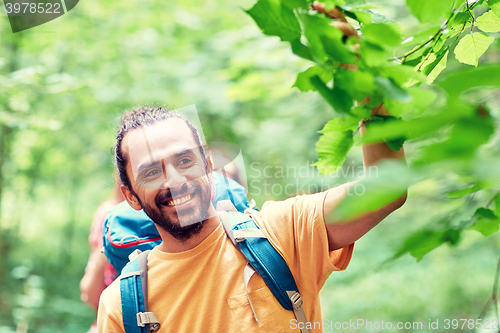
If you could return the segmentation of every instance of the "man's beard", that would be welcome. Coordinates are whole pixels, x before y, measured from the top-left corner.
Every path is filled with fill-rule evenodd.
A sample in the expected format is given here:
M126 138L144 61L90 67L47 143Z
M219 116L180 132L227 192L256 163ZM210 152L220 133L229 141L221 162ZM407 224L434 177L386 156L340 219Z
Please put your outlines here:
M155 208L145 203L140 203L146 214L152 219L155 224L171 234L171 235L182 243L201 231L203 226L209 217L208 209L210 205L211 189L208 177L204 176L201 179L204 184L194 183L183 183L179 190L173 193L169 190L159 193L155 199ZM161 209L166 201L174 197L179 197L188 192L193 192L193 195L200 196L200 205L184 209L181 214L176 210L174 218L162 213ZM183 225L181 225L181 220Z

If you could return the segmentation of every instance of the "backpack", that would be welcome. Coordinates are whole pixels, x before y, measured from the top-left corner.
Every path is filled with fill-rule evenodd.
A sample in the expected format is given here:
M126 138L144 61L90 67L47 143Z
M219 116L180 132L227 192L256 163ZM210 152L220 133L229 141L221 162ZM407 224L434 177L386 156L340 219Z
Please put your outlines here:
M306 328L307 320L302 304L302 299L292 274L284 259L272 245L250 215L237 212L235 208L231 212L222 211L219 215L226 233L234 245L244 256L248 262L243 273L243 280L247 292L247 296L256 321L258 321L252 302L248 293L248 283L252 275L256 272L261 275L266 284L284 309L294 311L301 333L310 333L310 329ZM152 312L148 312L147 299L147 258L149 251L143 252L137 251L131 255L131 260L125 267L119 277L123 320L126 333L148 333L158 330L160 326L159 318ZM230 203L221 201L217 207L218 211L223 204L227 208Z
M148 250L161 243L161 239L154 223L146 214L143 210L136 211L125 201L113 207L109 213L103 226L103 242L104 252L110 262L119 275L123 268L128 263L130 254L136 250L144 251ZM255 201L249 202L246 196L246 191L244 187L235 181L216 172L212 172L215 188L215 192L212 202L216 208L219 201L226 200L230 200L237 210L241 212L248 208L255 208Z

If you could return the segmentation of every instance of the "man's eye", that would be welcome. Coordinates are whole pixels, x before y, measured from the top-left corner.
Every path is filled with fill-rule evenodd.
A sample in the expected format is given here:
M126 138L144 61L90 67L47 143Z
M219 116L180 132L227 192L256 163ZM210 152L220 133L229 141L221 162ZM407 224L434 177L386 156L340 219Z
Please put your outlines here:
M156 175L161 172L160 171L160 170L155 169L153 170L152 170L146 173L146 177L151 177Z
M183 159L179 161L180 166L181 165L185 165L191 163L191 159L189 158L183 158Z

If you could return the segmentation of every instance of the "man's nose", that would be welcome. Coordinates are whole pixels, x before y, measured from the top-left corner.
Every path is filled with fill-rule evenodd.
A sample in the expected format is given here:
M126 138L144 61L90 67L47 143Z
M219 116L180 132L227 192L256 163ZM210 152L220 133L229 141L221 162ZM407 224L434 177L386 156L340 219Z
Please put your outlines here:
M166 188L173 188L178 187L179 184L184 184L187 180L188 179L173 166L172 165L168 166L169 165L163 167L164 171L165 185Z

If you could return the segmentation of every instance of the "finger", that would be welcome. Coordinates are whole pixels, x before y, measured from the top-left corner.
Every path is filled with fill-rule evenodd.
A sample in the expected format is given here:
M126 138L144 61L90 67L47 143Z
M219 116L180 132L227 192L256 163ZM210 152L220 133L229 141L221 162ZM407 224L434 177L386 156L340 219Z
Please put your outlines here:
M337 28L341 30L345 36L350 37L355 36L358 38L359 38L358 34L354 27L350 24L346 22L336 21L334 21L330 23L330 24Z
M338 19L344 22L348 22L347 21L343 14L337 7L333 7L331 10L327 11L324 3L318 2L320 1L316 1L312 4L312 8L317 11L324 14L333 19Z

